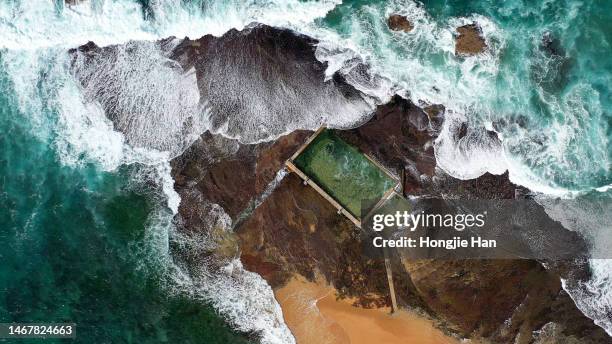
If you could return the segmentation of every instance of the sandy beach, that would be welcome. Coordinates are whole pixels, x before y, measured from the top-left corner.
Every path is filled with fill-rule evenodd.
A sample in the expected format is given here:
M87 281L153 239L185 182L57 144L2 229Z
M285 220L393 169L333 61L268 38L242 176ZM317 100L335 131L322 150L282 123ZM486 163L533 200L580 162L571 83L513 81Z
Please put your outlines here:
M459 343L456 339L449 337L434 327L431 321L407 311L400 311L390 315L390 308L366 309L352 306L351 300L336 300L334 288L320 283L309 282L300 277L296 277L285 286L275 291L275 295L283 310L285 321L295 337L298 344L339 344L382 343L391 344L395 343L412 344L444 344Z

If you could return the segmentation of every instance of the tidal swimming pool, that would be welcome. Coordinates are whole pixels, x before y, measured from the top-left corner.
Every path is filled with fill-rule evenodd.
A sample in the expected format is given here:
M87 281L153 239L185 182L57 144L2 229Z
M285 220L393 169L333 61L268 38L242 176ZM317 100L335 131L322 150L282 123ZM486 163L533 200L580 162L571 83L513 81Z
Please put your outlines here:
M390 190L397 185L397 181L389 174L356 148L347 143L339 137L332 130L324 129L310 143L293 161L296 166L355 217L360 219L363 200L365 207L369 208L375 204Z

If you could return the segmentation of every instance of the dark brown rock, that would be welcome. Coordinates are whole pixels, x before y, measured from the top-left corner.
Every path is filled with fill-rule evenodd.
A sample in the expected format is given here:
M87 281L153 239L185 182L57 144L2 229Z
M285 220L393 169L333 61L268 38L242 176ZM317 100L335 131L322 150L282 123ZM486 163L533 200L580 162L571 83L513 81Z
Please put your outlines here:
M443 327L452 332L470 338L486 338L496 343L531 343L539 328L555 325L555 341L562 342L568 338L576 338L585 343L606 343L608 338L604 331L579 312L571 300L560 287L559 275L553 271L544 269L538 262L526 260L439 260L407 261L393 255L392 262L397 299L402 307L419 308L440 321ZM312 280L320 274L337 289L340 297L354 297L361 307L376 307L390 304L383 262L365 255L356 227L310 187L305 187L296 175L290 173L280 184L236 229L242 260L246 268L260 274L275 288L281 286L295 273ZM429 143L433 138L427 124L429 117L423 110L401 97L395 97L390 103L380 106L370 121L361 127L337 133L390 168L400 164L408 171L412 165L418 178L411 179L414 194L444 195L469 199L512 198L524 190L510 183L507 174L501 176L485 175L473 180L459 181L438 171ZM282 164L310 133L304 132L286 136L273 143L241 146L227 151L202 154L211 147L228 146L228 142L215 143L214 136L206 135L188 152L173 162L173 173L177 181L177 189L183 198L179 216L189 217L189 208L198 206L186 196L194 188L223 207L235 219L273 177ZM420 175L430 176L430 181L423 180Z
M456 29L458 34L456 38L455 54L459 56L470 56L478 54L484 52L487 47L485 40L482 35L482 31L478 24L474 23L459 27Z
M74 54L78 52L85 53L94 53L98 51L99 51L100 47L95 44L94 42L90 41L89 42L76 48L73 48L68 50L69 54Z
M388 17L387 23L390 29L396 31L401 31L408 32L412 31L414 27L412 23L408 20L406 16L401 15L397 14L393 14Z
M398 170L408 165L416 167L419 175L423 174L433 176L435 169L435 160L432 143L433 138L428 117L423 110L409 101L399 96L394 96L389 103L377 107L373 117L365 124L355 129L338 132L346 141L358 147L364 152L374 157L392 170Z
M347 297L354 298L356 303L362 307L378 307L390 305L387 282L383 260L368 257L363 252L359 230L345 217L337 213L336 209L311 187L304 186L300 178L294 174L289 174L278 187L237 230L241 242L242 260L247 268L260 274L275 288L284 285L293 274L299 274L313 281L317 275L321 275L338 290L338 297L343 298ZM407 300L410 306L427 307L418 303L419 298L406 274L396 276L395 282L400 300Z
M191 189L195 189L205 196L208 201L218 204L226 211L231 218L236 219L275 177L276 173L284 167L284 163L311 133L306 131L297 131L280 138L274 142L263 143L255 145L243 145L234 140L224 138L207 132L186 151L171 162L173 168L172 173L175 180L175 188L180 195L187 192ZM188 206L188 202L182 202L179 211ZM229 150L214 150L219 146Z
M432 104L423 106L423 111L428 115L431 127L436 132L441 129L442 124L444 120L445 106L441 104Z
M556 335L555 342L562 343L569 337L580 338L582 343L609 343L610 339L604 331L596 326L577 309L567 294L563 291L558 275L545 269L535 261L525 260L469 260L447 261L420 260L422 261L403 261L419 294L435 314L447 321L448 326L466 337L485 337L496 343L532 343L534 333L548 323L555 323L561 330Z
M242 137L243 141L250 142L264 140L283 133L296 125L312 127L312 123L302 124L303 118L316 118L322 125L329 110L347 111L349 115L356 117L366 115L371 108L364 99L367 98L344 80L338 73L326 81L325 72L327 65L317 60L315 55L317 40L290 30L261 25L254 25L241 31L233 29L218 37L208 35L196 40L185 39L173 51L171 58L180 62L184 70L195 69L202 99L206 99L210 108L212 129L225 128L230 135Z

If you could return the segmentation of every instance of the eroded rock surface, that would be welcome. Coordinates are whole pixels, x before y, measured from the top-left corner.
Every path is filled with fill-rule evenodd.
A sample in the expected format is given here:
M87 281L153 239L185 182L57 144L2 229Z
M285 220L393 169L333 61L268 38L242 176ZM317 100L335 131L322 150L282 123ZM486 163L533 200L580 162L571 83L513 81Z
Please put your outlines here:
M535 261L523 260L482 260L440 261L425 260L421 261L404 261L404 265L420 295L435 314L440 315L448 321L448 326L465 336L473 336L489 338L493 343L532 343L536 331L550 323L555 323L559 332L554 339L556 343L564 343L571 338L580 338L582 343L609 343L610 339L604 331L596 326L577 309L568 295L561 287L558 275L545 269Z
M607 335L579 312L569 297L561 288L558 273L544 269L538 262L526 260L463 260L459 261L433 260L410 261L396 256L392 260L397 297L401 305L423 309L440 321L443 327L463 337L486 337L497 343L527 343L534 339L534 332L548 324L555 324L555 341L578 337L585 343L607 343ZM363 255L358 229L311 188L303 185L297 176L290 173L249 217L236 228L241 249L241 259L247 268L260 274L274 287L281 286L295 273L312 280L320 273L339 290L340 297L355 297L359 306L370 307L390 305L383 262ZM396 96L391 103L378 107L375 116L364 126L348 131L337 132L344 138L377 158L386 165L399 167L413 166L420 179L411 180L413 193L452 195L471 199L512 198L524 190L510 183L506 174L501 176L486 175L470 181L455 180L436 169L429 143L432 139L425 112L405 99ZM253 159L272 169L282 165L283 159L291 154L278 154L286 147L297 148L299 139L306 139L307 132L285 136L273 144L241 147L237 152L253 150L249 159L237 153L241 165ZM236 195L242 191L228 186L216 196L219 203L241 198ZM248 204L246 197L242 202L225 205L231 214L238 214ZM234 168L228 171L220 161L211 168L245 178ZM254 166L260 163L251 163L250 171L256 176L246 179L249 185L263 176L255 172ZM258 191L245 185L244 189L253 196ZM203 183L209 183L216 178L204 176ZM259 184L273 179L270 172ZM185 186L181 181L178 190Z
M280 138L276 141L250 145L244 145L235 140L224 138L207 132L180 156L172 161L173 175L175 182L175 187L181 196L183 191L195 190L206 197L209 201L220 205L232 219L237 220L239 216L265 189L274 179L278 171L284 167L284 163L299 147L311 132L297 131ZM181 202L180 211L190 206L189 202ZM221 151L216 150L217 146Z

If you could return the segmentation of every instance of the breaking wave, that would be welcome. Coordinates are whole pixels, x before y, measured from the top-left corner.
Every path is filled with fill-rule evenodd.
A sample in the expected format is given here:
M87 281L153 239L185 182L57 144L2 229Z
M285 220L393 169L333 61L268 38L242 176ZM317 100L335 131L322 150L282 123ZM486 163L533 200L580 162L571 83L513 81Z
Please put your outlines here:
M430 9L415 1L399 0L361 5L343 4L336 7L317 28L308 27L301 29L323 41L318 48L318 59L327 61L331 71L349 70L356 57L366 61L372 73L388 81L373 89L353 84L357 89L380 98L398 92L418 104L443 104L446 108L444 126L435 143L436 164L450 175L460 179L473 179L485 173L500 174L509 170L510 180L546 197L582 198L595 191L609 203L609 186L612 181L610 162L610 96L607 90L612 74L605 57L609 52L610 37L603 31L607 18L595 23L590 13L610 12L599 5L568 0L553 4L548 2L530 5L515 1L506 2L496 8L476 1L471 13L469 4L454 11L453 6ZM589 264L593 276L587 281L564 282L564 287L582 311L611 334L612 284L608 260L594 259ZM479 24L488 47L484 53L465 59L454 55L455 28L475 21ZM415 26L410 33L389 31L385 19L392 13L404 14ZM587 234L580 230L590 243L607 242L609 226ZM595 39L585 41L578 38L582 29L593 33ZM595 72L589 67L597 57L601 68ZM580 213L572 213L577 217L585 217ZM435 16L428 11L437 11Z
M130 42L124 45L107 48L104 53L89 58L77 52L73 69L83 85L83 97L87 103L99 102L106 114L112 121L116 130L124 134L128 144L137 147L166 151L173 157L179 154L192 144L208 127L208 114L200 106L200 99L195 70L184 73L180 65L165 56L165 52L156 44L151 42Z
M257 274L244 269L240 260L236 258L238 247L232 232L232 221L222 208L216 204L207 202L199 193L188 197L195 197L199 203L204 205L199 216L207 221L204 228L195 232L174 232L170 239L174 273L172 273L173 283L170 289L176 293L186 293L192 297L212 304L218 312L228 319L234 328L246 333L255 332L260 336L262 343L295 343L293 336L284 323L282 311L274 296L271 288L263 278Z

